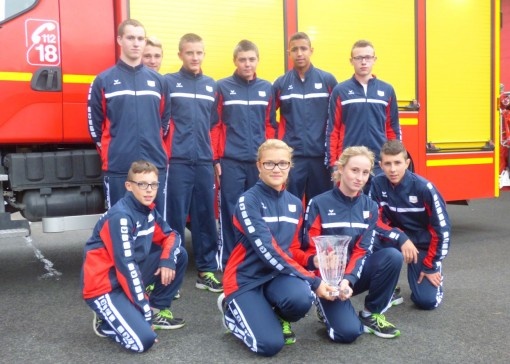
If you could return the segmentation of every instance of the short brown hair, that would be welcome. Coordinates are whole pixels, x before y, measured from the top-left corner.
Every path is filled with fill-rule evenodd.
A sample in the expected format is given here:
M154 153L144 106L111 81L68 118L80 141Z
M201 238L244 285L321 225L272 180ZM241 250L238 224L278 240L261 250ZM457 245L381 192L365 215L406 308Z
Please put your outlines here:
M194 33L186 33L188 34L184 34L180 39L179 44L179 52L182 51L183 48L185 43L194 43L203 42L202 38L198 35Z
M370 41L366 40L357 40L353 45L351 49L351 56L353 51L356 48L361 48L370 47L374 49L374 55L375 53L375 49L373 45Z
M129 180L133 180L135 174L144 174L154 172L157 176L159 173L157 167L153 164L147 161L143 160L139 160L132 163L129 170L127 179Z
M382 160L383 153L385 155L395 156L401 153L403 154L404 158L404 159L408 160L408 155L407 151L405 147L401 141L397 139L393 140L389 140L383 144L382 149L381 147L380 156Z
M259 51L257 46L252 42L248 40L241 40L236 46L234 49L233 56L234 60L235 60L239 52L255 51L257 59L259 58Z
M124 33L125 27L129 25L136 27L142 27L144 30L144 34L145 32L145 28L142 23L137 20L133 19L127 19L120 23L120 25L118 27L117 35L120 37L122 37Z

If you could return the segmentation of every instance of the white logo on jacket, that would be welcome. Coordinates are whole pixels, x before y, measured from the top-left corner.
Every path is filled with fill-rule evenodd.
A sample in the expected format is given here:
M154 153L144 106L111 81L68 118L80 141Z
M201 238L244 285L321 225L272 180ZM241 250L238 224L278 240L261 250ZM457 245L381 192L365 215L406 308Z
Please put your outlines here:
M323 87L322 83L315 83L314 85L315 89L321 89Z
M384 91L380 90L378 90L377 93L377 95L383 97L385 95Z
M230 95L236 95L236 91L234 90L230 90Z
M121 83L117 78L115 81L114 79L113 85L120 85Z
M289 204L288 207L289 211L292 212L296 212L297 210L297 206L294 204Z
M264 91L259 91L258 93L260 97L266 97L266 92Z
M335 214L334 209L329 209L328 212L328 216L336 216L336 212Z
M206 91L211 92L213 92L213 87L208 85L206 85Z
M417 196L409 196L409 202L414 204L418 202L418 200Z
M176 88L182 88L183 87L182 83L178 82L176 85Z
M364 219L368 219L370 216L370 211L363 211L363 217Z
M155 87L156 85L155 81L153 80L147 80L147 85L150 87Z

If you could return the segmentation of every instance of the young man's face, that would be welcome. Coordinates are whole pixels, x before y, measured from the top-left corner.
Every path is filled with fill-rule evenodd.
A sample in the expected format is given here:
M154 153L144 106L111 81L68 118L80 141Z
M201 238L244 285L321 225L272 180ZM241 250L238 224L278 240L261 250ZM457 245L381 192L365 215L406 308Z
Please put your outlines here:
M393 185L396 185L400 183L405 174L405 172L408 167L410 163L410 159L405 159L403 153L400 153L396 155L391 155L381 154L381 161L378 163L386 176Z
M140 62L142 57L142 53L146 43L145 32L144 27L136 27L132 25L127 25L124 29L124 34L117 37L117 41L121 49L121 59L125 60L128 63L133 63Z
M142 204L146 206L150 206L153 202L156 197L157 191L159 189L152 187L158 185L158 175L152 171L148 173L142 173L134 174L133 179L125 182L125 186L127 190L132 192L135 198ZM138 185L140 183L150 184L153 186L148 186L147 189L144 189Z
M197 74L201 71L201 65L205 55L203 43L201 42L187 42L182 45L182 49L179 51L178 55L181 60L183 64L184 69L192 73Z
M258 58L255 51L252 50L248 51L242 51L238 53L234 61L236 68L236 72L238 76L246 80L252 80L255 76L256 70L258 63Z
M142 62L148 67L158 72L161 66L163 54L162 53L162 48L150 45L146 45L144 49L143 54Z
M299 70L302 69L307 69L311 63L310 59L313 53L313 49L310 45L308 41L304 39L299 39L289 42L288 52L293 62L295 68Z
M375 52L373 48L369 46L365 47L357 48L352 49L351 59L350 61L354 68L354 71L357 76L362 77L370 76L372 74L372 70L375 60L376 62Z

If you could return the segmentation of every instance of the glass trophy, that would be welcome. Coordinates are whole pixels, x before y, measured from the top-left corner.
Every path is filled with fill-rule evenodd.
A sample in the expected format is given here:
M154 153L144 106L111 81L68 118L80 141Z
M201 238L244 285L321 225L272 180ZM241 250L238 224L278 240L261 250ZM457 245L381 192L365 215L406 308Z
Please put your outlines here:
M330 296L338 296L340 293L338 288L344 274L347 262L348 251L349 243L352 237L345 235L321 235L312 237L316 247L319 266L322 279L330 285L337 288L337 291L333 292L329 292Z

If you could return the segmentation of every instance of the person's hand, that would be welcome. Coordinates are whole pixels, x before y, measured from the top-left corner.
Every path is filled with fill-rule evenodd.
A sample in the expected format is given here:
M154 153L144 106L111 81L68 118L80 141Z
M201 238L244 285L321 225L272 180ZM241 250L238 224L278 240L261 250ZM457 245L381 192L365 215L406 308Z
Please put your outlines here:
M321 283L315 292L318 297L321 298L331 301L333 301L337 299L338 295L330 295L330 292L335 293L337 292L337 288L334 287L330 285L323 281L321 281Z
M404 260L405 263L408 264L412 263L416 264L418 260L418 250L412 242L412 241L408 239L403 245L402 244L401 250Z
M340 293L339 298L342 302L343 301L347 300L352 297L353 291L349 284L349 281L345 279L344 279L340 282L339 289Z
M166 286L170 284L175 278L175 270L171 269L167 267L159 267L155 273L153 274L156 275L160 275L161 283Z
M217 185L219 188L220 184L220 177L222 173L221 164L222 163L217 163L214 165L214 169L216 180Z
M419 284L422 282L424 277L427 278L434 287L439 287L442 281L442 276L440 272L432 273L426 273L422 271L420 274L420 275L417 282Z

